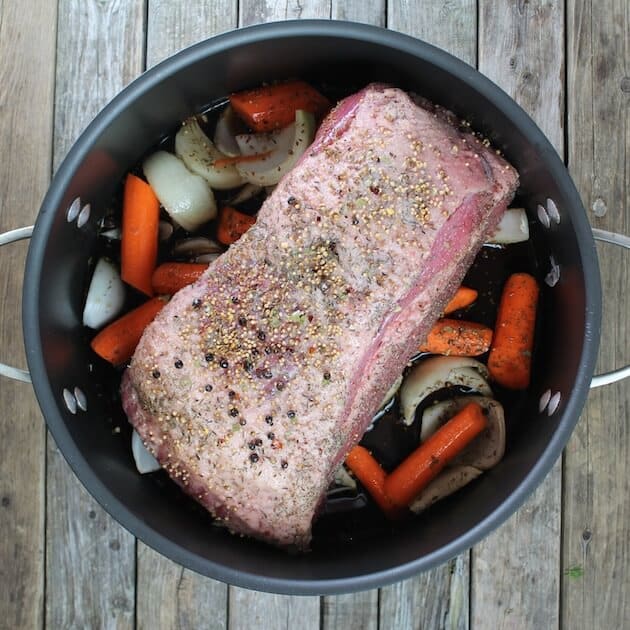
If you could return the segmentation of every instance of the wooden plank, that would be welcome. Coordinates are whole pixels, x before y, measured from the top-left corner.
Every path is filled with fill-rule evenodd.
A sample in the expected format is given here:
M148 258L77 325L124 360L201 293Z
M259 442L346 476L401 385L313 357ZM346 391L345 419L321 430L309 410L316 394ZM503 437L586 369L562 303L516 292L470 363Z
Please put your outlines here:
M630 405L630 385L628 381L592 391L586 410L566 450L563 534L562 626L566 628L627 628L630 614L630 443L627 430ZM580 192L592 224L602 229L630 234L630 110L628 106L630 101L630 14L626 0L595 2L588 0L571 0L567 3L568 137L569 168ZM628 296L630 256L610 246L598 248L604 296L604 312L598 370L608 370L629 363L630 303Z
M32 223L49 181L52 150L52 126L56 4L30 0L23 3L0 2L0 142L5 154L0 164L0 232ZM44 423L30 386L0 378L0 533L0 625L9 628L37 628L43 626L44 576L45 470L45 436ZM26 365L22 344L20 302L26 243L3 248L0 258L2 281L0 288L0 359L22 367Z
M379 615L381 629L457 628L463 630L468 629L469 611L469 553L465 552L450 563L381 590ZM444 49L472 65L476 63L476 2L472 0L445 3L439 0L420 3L390 2L388 12L388 27L417 37Z
M387 0L356 0L352 1L344 0L333 0L331 16L334 19L366 23L382 27L386 26L386 12Z
M46 624L52 628L132 628L134 623L135 577L135 545L133 537L105 513L83 488L70 470L51 439L48 439L46 550ZM141 3L59 0L59 15L54 133L55 146L54 167L58 166L71 144L99 110L126 84L142 70L144 18Z
M174 2L167 0L148 0L147 61L147 67L151 67L165 58L186 47L212 36L237 27L237 0L214 0L210 2L199 0L192 0L188 2Z
M240 0L239 5L239 26L247 26L259 23L290 19L329 18L331 14L331 0Z
M559 461L548 477L520 511L496 532L473 550L471 603L473 627L514 628L553 628L559 624L560 524L561 466ZM481 0L479 8L479 69L515 98L533 117L562 156L563 150L564 92L563 71L564 50L563 45L564 22L563 3L559 1L537 0L514 3L498 3L491 0Z
M459 0L455 1L433 0L426 0L422 2L412 2L396 0L389 0L387 26L395 30L412 35L441 48L472 65L476 63L477 50L476 37L477 4L476 0Z
M165 558L138 541L137 568L137 629L201 628L224 629L227 623L227 586L186 569ZM234 28L237 23L237 0L221 0L212 3L196 0L183 3L175 3L165 0L151 0L149 4L146 59L149 67L187 46L218 33Z
M227 588L225 584L206 578L174 563L138 541L137 621L137 630L145 630L189 629L220 630L225 628L227 623Z

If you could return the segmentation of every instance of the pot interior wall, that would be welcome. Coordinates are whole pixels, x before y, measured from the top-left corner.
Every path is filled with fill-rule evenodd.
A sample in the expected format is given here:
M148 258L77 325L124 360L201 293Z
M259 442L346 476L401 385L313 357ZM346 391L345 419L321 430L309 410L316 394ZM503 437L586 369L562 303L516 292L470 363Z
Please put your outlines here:
M289 592L350 590L397 579L446 559L472 543L512 512L551 466L572 429L585 397L583 345L599 331L586 327L587 303L584 269L597 269L594 254L579 248L581 204L551 148L545 141L531 141L534 126L510 100L464 65L426 45L371 29L306 35L276 26L271 38L244 33L221 37L197 47L147 75L116 99L86 133L62 167L42 208L30 253L25 294L25 337L36 390L52 431L63 452L85 485L116 518L160 551L202 573L247 586ZM128 168L179 121L235 90L286 77L314 78L335 85L360 86L370 81L385 81L412 90L455 111L491 138L521 172L522 192L533 219L536 205L552 197L563 215L561 223L546 231L535 221L532 225L541 279L547 272L551 253L562 268L562 280L553 291L543 284L543 306L531 393L516 422L503 462L455 497L438 505L425 517L404 525L384 541L358 531L353 544L323 544L307 556L293 556L250 540L236 538L211 525L209 517L170 485L137 474L131 456L128 427L117 400L109 397L109 371L93 359L80 318L98 223L115 187ZM61 390L78 386L88 395L88 413L70 414L65 408ZM66 210L76 196L93 207L88 225L80 229L66 220ZM563 395L559 411L550 418L538 412L538 398L548 388ZM599 310L597 290L589 309Z

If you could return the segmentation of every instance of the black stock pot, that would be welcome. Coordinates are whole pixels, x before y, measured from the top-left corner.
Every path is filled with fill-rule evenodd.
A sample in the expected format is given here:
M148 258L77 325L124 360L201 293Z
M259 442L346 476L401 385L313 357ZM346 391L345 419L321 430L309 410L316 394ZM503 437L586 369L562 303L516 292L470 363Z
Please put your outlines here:
M30 377L45 419L63 455L86 488L115 519L150 546L179 563L207 576L244 587L296 595L356 591L397 581L445 562L481 539L510 516L536 488L558 458L579 417L590 387L628 375L627 369L592 380L598 348L601 310L600 279L593 235L577 191L556 152L527 114L493 83L466 64L432 46L402 34L363 25L326 21L278 22L227 33L194 46L152 68L124 90L94 120L72 148L52 182L33 229L23 285L23 327ZM292 555L252 540L239 538L209 524L209 518L169 485L136 473L129 442L111 428L126 424L118 401L105 394L111 374L96 364L80 319L99 222L118 183L130 167L180 121L234 91L272 79L323 77L340 82L349 76L356 85L382 80L419 93L459 114L487 136L517 168L521 177L520 195L530 217L536 263L544 290L532 384L518 414L528 428L511 437L504 459L478 481L431 511L430 518L416 519L399 527L393 535L381 539L359 534L352 542L319 544L307 555ZM31 235L30 227L0 236L1 244ZM3 366L3 374L28 380L28 373ZM627 238L601 233L600 237L627 245Z

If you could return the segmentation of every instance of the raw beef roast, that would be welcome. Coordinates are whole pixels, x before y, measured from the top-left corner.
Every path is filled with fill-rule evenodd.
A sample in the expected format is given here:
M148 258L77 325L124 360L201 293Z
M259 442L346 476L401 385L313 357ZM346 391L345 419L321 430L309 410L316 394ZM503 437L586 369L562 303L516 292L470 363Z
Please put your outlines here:
M323 123L313 145L262 206L256 224L206 271L200 280L176 294L144 334L122 383L123 405L129 419L151 451L176 482L233 531L283 546L307 548L311 537L311 527L333 475L350 448L358 442L387 391L452 296L487 235L492 231L512 198L519 179L514 169L448 113L393 87L372 85L341 102Z

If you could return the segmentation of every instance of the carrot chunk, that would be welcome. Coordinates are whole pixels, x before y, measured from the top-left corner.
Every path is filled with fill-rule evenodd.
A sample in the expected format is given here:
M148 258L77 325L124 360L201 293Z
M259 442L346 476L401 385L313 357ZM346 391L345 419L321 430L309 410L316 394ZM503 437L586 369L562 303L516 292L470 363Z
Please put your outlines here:
M369 451L362 446L355 446L347 455L345 463L359 480L382 510L388 517L393 518L399 515L399 512L386 494L384 488L386 473Z
M480 406L475 403L470 403L425 441L385 478L384 489L387 496L396 507L405 507L439 474L446 464L458 454L478 435L487 427L487 421Z
M499 306L493 341L490 350L488 365L490 376L499 384L510 389L525 389L529 386L531 374L531 363L539 288L534 276L524 273L516 273L509 278L504 287Z
M488 351L492 340L493 333L492 329L478 323L445 318L437 321L429 333L426 342L420 346L419 351L450 356L459 356L472 357L481 355Z
M122 221L121 254L121 276L123 281L149 296L153 295L151 276L156 264L158 248L159 202L151 187L141 179L129 173L125 181L123 198Z
M295 121L295 112L300 109L308 111L318 117L322 116L331 106L330 102L309 84L303 81L291 81L235 93L230 96L230 104L239 117L255 132L266 132L284 127Z
M230 206L226 206L221 209L220 213L219 224L217 232L217 238L223 245L229 245L235 242L256 222L255 218L241 212Z
M91 344L93 350L104 359L115 365L120 365L131 357L145 329L167 302L161 298L153 298L131 311L107 326L94 337Z
M197 280L204 272L208 268L208 264L194 263L170 262L159 265L152 274L152 285L155 292L161 295L167 294L172 295L182 288L191 284Z
M474 289L462 286L458 288L458 289L455 295L447 305L444 310L445 315L467 307L474 303L478 296L478 292Z

